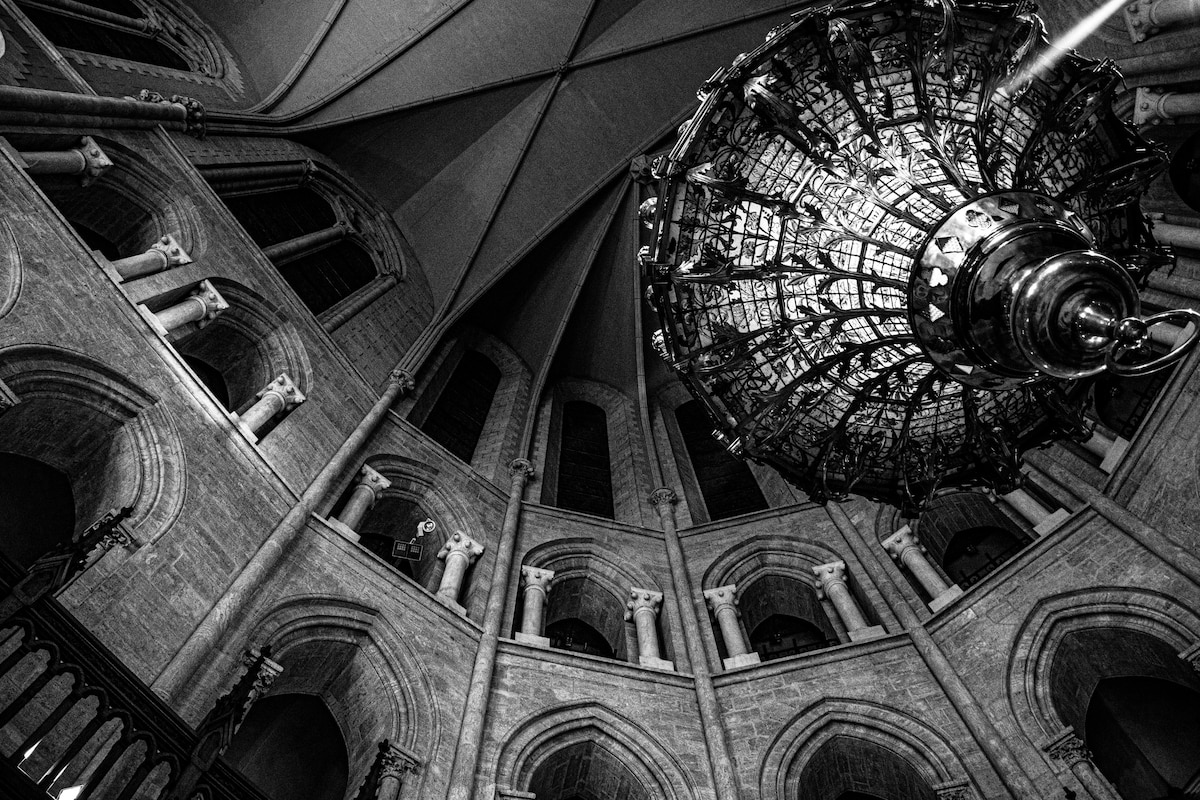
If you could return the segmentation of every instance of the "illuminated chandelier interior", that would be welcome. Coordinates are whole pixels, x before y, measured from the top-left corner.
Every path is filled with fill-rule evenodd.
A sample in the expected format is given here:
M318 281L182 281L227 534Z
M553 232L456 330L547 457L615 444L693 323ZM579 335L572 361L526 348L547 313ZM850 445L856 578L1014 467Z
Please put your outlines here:
M806 10L769 34L764 44L715 74L700 90L701 104L670 153L655 164L661 187L653 218L654 244L641 255L648 296L663 325L654 346L711 413L720 437L731 451L773 466L817 501L855 493L918 510L940 488L984 484L1002 491L1017 485L1022 451L1055 438L1088 435L1083 413L1092 376L1145 374L1179 359L1200 337L1196 313L1176 310L1141 320L1137 289L1151 270L1172 260L1152 239L1137 201L1167 161L1111 110L1120 76L1113 65L1051 48L1038 18L1024 2L899 1L833 4ZM1164 355L1149 350L1149 325L1191 323L1191 334Z

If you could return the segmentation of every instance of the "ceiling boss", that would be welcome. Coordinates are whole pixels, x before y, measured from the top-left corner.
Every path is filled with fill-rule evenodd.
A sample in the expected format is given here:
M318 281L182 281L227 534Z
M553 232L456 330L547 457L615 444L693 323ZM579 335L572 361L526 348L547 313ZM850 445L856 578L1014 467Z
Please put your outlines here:
M1049 45L1041 23L1025 2L898 1L830 4L802 12L702 86L699 107L668 156L658 159L659 197L653 216L654 242L641 259L649 297L663 326L654 346L709 410L729 450L771 465L818 501L854 493L917 510L941 487L984 485L1007 491L1018 479L1022 451L1066 435L1086 438L1090 426L1082 417L1092 376L1147 374L1179 359L1198 342L1200 314L1180 309L1142 318L1137 287L1172 256L1155 243L1137 202L1167 160L1112 111L1119 74L1111 62L1097 62ZM1151 325L1174 325L1187 331L1167 353L1151 349Z

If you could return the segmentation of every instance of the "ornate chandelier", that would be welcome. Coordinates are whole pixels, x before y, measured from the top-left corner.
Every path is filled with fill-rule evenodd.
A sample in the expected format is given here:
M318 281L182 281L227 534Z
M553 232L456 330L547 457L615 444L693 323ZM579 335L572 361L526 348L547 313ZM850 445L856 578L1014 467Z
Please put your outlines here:
M1049 47L1040 21L1024 1L891 0L824 5L800 13L703 85L700 106L669 155L655 165L661 188L654 216L654 245L642 251L643 273L662 326L654 346L709 410L729 450L771 465L819 501L853 492L916 510L941 486L991 485L1005 491L1019 480L1020 453L1032 446L1066 436L1087 437L1083 415L1090 376L1146 374L1179 359L1200 337L1200 324L1165 356L1148 349L1149 325L1200 321L1195 311L1170 311L1141 320L1137 286L1171 255L1154 244L1137 204L1148 183L1166 167L1165 158L1112 113L1116 67Z

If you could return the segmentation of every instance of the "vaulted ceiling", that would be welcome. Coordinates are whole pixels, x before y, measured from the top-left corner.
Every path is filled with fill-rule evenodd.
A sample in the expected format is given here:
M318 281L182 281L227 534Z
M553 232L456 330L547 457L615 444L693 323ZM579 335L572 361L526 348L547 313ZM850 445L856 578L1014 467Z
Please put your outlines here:
M435 297L435 323L414 348L412 363L417 364L459 319L483 327L510 344L527 363L539 384L558 375L596 378L638 397L641 365L636 209L646 190L629 178L629 161L637 155L665 149L696 105L696 89L711 73L754 45L799 7L794 0L336 0L281 3L210 0L197 9L226 36L247 70L248 106L211 113L216 130L278 134L297 139L329 155L378 197L395 218L417 254Z

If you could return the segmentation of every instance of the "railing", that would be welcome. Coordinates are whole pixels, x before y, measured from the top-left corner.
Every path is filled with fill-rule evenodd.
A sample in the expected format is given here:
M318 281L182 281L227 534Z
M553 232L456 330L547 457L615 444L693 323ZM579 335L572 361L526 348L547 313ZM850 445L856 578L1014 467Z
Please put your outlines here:
M35 566L26 572L0 557L0 717L0 797L35 800L231 800L266 800L261 792L219 758L258 689L255 664L230 693L221 699L197 730L185 723L50 595L75 569L55 573L55 580L30 582L30 576L48 574Z

